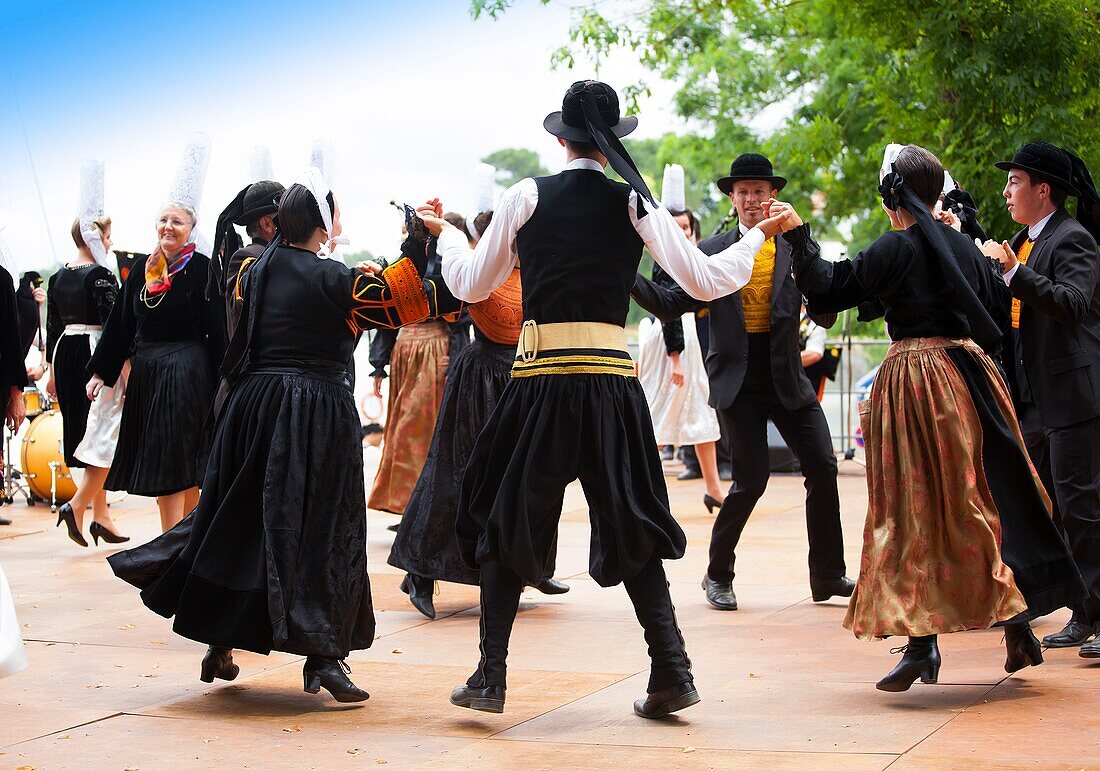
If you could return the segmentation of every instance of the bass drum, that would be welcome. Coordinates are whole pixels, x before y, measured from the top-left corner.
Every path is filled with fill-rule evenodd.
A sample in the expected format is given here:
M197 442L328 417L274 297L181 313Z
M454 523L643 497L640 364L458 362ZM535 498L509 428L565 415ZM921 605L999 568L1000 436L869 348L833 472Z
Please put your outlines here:
M59 411L51 410L41 414L30 423L22 440L21 463L23 477L31 491L45 502L67 503L76 493L77 486L64 460L62 445L63 420ZM51 484L55 479L56 491L51 492Z

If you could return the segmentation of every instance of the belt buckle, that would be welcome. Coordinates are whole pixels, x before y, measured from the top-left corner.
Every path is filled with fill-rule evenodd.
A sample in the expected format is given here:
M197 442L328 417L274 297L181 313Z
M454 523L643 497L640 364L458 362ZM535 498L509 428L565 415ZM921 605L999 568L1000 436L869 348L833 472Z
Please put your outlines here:
M537 323L533 320L528 320L523 322L520 334L520 358L522 362L531 362L536 359L538 350L538 330Z

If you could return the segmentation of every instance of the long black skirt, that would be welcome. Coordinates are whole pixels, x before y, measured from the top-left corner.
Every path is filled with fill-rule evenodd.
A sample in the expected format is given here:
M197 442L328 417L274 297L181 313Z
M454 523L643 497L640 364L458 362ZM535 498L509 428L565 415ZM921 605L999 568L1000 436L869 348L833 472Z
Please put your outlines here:
M1033 619L1074 604L1087 594L1081 575L1065 542L1057 530L1032 471L1027 455L1016 436L1015 416L1006 416L996 398L988 375L973 354L961 347L953 347L946 350L966 384L982 425L982 464L992 497L997 507L1001 526L1001 558L1012 570L1015 581L1028 606L1024 618Z
M367 571L365 499L359 425L352 395L345 382L304 374L258 372L244 376L233 388L218 423L199 505L178 526L147 544L108 558L116 575L141 589L143 603L165 617L175 616L175 633L211 645L268 653L271 649L297 654L344 658L351 650L368 648L373 641L375 622Z
M515 346L491 343L478 338L463 347L457 358L452 358L434 434L425 463L400 523L388 561L390 565L425 578L474 585L478 584L480 571L465 564L458 546L455 530L462 479L475 442L511 379L511 369L515 354Z
M119 437L113 463L104 488L146 496L168 495L201 485L211 443L206 424L215 391L214 369L206 348L199 340L168 343L140 343L131 361L131 369L119 430Z
M495 560L517 573L528 584L537 584L544 576L554 545L565 487L579 478L589 505L591 528L589 573L602 586L611 586L638 574L652 558L677 559L683 556L687 537L670 513L666 487L644 392L636 378L609 374L570 374L513 378L475 444L463 480L456 530L463 559L471 567Z
M85 464L77 459L73 454L85 436L91 403L86 394L87 376L86 372L91 353L88 335L84 334L62 336L55 346L52 363L54 384L56 389L58 405L62 416L63 438L62 444L65 463L70 468L84 468Z

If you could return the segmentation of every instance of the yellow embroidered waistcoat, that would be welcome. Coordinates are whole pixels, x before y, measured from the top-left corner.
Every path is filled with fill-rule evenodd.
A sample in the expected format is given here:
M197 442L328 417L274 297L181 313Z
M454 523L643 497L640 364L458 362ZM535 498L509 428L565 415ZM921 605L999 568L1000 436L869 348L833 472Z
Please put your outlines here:
M775 239L768 239L759 252L755 255L752 273L749 282L740 290L746 329L750 333L770 332L770 315L776 252Z
M1021 301L1017 298L1013 297L1011 303L1011 313L1012 327L1018 329L1020 325L1021 305ZM1017 258L1020 264L1026 265L1032 249L1033 241L1027 238L1020 248Z

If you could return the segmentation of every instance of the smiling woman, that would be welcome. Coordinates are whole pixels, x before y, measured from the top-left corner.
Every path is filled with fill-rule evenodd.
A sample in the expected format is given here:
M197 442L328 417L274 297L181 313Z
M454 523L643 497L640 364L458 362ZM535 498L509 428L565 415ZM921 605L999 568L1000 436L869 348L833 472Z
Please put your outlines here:
M104 385L114 386L127 359L132 364L115 459L104 487L157 498L163 531L172 528L197 502L210 440L204 427L213 400L217 368L225 351L224 304L219 294L204 292L209 258L197 252L192 239L197 219L191 203L171 202L163 206L156 222L157 246L142 268L135 266L125 283L120 301L115 304L89 366L88 397L95 398Z

